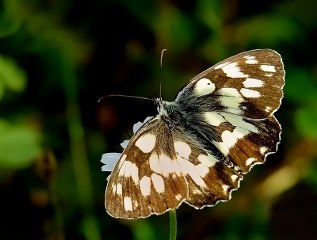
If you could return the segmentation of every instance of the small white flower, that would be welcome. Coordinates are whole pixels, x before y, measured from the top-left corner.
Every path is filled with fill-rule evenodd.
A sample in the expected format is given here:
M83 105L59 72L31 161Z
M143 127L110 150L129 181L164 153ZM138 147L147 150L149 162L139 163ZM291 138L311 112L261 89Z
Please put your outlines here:
M101 162L105 164L102 168L101 170L103 171L107 171L111 172L119 159L120 159L122 153L118 153L113 152L109 153L105 153L102 155ZM138 122L133 125L133 133L136 133L139 128L145 123L153 117L148 117L142 122ZM125 149L126 148L129 142L129 140L125 140L120 144L123 149ZM108 178L107 179L108 181Z
M101 162L105 164L106 165L102 166L102 171L112 171L116 163L120 157L121 155L121 153L117 153L113 152L114 153L106 153L102 154Z

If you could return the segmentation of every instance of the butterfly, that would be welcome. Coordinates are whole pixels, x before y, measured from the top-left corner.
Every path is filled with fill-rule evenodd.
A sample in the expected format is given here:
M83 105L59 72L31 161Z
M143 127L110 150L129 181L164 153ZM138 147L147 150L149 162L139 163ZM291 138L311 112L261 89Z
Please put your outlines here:
M155 99L158 110L158 115L146 119L128 142L123 145L125 148L121 154L110 153L104 154L103 159L117 158L106 166L111 171L105 193L105 206L108 214L116 218L133 219L143 218L153 215L160 215L185 203L197 209L215 205L219 202L230 200L232 191L237 189L244 175L256 164L264 163L267 155L276 152L281 136L281 126L273 115L280 107L283 96L283 90L285 73L281 57L276 51L268 49L260 49L243 52L226 59L197 75L185 86L178 93L173 102L164 101L160 98Z

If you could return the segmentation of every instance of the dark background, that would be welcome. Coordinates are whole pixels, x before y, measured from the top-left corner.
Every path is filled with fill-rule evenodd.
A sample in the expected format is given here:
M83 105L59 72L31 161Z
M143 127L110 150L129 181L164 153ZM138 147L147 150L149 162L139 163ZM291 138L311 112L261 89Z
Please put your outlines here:
M283 127L282 142L277 153L268 157L266 165L255 167L245 178L239 190L234 192L231 201L198 211L183 204L178 211L178 239L316 239L317 199L317 56L316 2L311 0L271 1L239 1L235 0L219 1L201 0L193 1L167 0L163 1L97 0L92 1L58 0L2 0L0 4L0 239L137 239L168 239L169 223L168 214L135 221L117 220L108 216L104 208L104 195L107 173L101 171L100 159L103 152L120 151L119 143L130 135L132 124L156 113L156 108L151 102L121 98L105 98L98 105L98 99L102 96L113 93L149 97L158 97L162 85L162 97L167 100L172 100L179 89L198 73L221 60L237 53L256 48L273 48L282 55L286 71L285 97L281 108L276 114ZM165 52L162 69L160 65L160 55L163 48L169 49Z

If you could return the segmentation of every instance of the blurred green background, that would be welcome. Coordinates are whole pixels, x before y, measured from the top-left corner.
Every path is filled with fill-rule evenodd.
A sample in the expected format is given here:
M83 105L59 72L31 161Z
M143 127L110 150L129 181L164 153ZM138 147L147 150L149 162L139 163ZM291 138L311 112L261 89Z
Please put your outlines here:
M101 171L100 154L111 151L119 151L119 143L128 136L134 123L143 120L146 116L155 114L156 107L145 101L116 98L97 102L100 97L111 93L150 97L158 97L161 83L163 99L172 100L179 89L197 74L221 60L237 53L256 48L273 48L282 55L286 71L285 97L281 108L276 115L283 127L282 141L276 154L269 156L265 165L255 167L246 177L229 202L198 211L183 204L178 211L178 239L316 239L317 199L317 31L316 3L312 0L270 1L242 1L232 0L220 1L202 0L192 1L168 0L164 1L96 0L92 1L74 0L2 0L0 4L0 239L95 239L167 239L169 229L168 214L136 221L115 220L104 211L104 192L107 174ZM163 48L169 49L164 55L163 68L160 67L160 53Z

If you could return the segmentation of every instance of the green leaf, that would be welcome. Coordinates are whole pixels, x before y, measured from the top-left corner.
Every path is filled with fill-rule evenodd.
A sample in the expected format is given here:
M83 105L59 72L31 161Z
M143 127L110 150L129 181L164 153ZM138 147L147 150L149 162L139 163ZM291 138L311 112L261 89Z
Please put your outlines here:
M29 166L33 161L41 152L40 141L40 137L38 132L31 128L25 125L13 125L5 121L0 119L0 167L9 168L21 168Z

